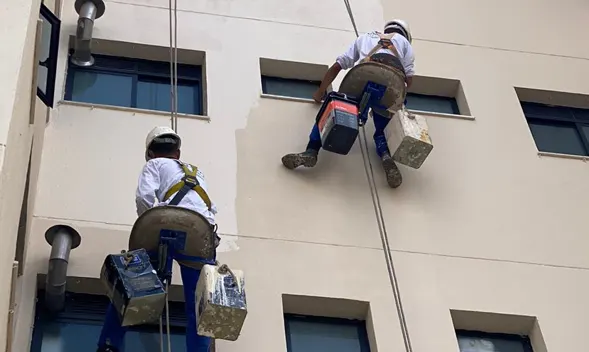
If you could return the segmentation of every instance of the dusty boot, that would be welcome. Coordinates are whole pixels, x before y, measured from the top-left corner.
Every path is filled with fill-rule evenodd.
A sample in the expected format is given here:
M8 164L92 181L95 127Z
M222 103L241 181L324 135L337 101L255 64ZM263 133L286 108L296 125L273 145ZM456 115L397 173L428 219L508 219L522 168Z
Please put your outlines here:
M318 156L318 151L313 149L309 149L304 152L300 153L288 154L282 158L282 162L285 167L289 169L294 169L300 166L310 167L314 167L316 165Z
M381 159L383 168L385 172L388 185L392 188L396 188L400 186L402 182L402 176L397 166L392 158L389 153L385 153Z

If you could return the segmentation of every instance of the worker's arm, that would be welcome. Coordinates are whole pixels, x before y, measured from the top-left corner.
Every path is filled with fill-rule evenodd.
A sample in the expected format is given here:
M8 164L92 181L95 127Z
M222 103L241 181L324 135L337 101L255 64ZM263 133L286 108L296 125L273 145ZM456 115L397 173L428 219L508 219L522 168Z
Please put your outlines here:
M208 187L207 183L205 179L204 174L200 169L198 169L197 174L197 176L199 183L208 195L209 194ZM215 204L211 198L211 210L210 208L211 213L215 214L216 215L218 211L218 210ZM210 194L209 197L210 199Z
M320 103L322 99L326 92L326 90L329 86L335 79L341 70L346 70L352 68L357 61L358 61L360 57L360 53L358 48L359 38L357 38L348 48L345 53L344 53L337 58L335 63L329 68L324 77L319 87L313 96L313 98L316 102Z
M407 46L405 54L402 60L406 76L406 80L407 88L411 86L413 79L414 74L415 76L415 56L411 45L407 43Z
M333 82L339 73L342 69L339 63L336 62L330 67L324 76L320 85L320 86L314 94L313 99L318 103L320 103L322 99L326 92L327 87Z
M144 167L140 175L136 192L136 203L137 215L141 216L144 212L148 210L158 203L156 193L160 187L160 181L159 172L157 169L157 165L153 162L148 162Z

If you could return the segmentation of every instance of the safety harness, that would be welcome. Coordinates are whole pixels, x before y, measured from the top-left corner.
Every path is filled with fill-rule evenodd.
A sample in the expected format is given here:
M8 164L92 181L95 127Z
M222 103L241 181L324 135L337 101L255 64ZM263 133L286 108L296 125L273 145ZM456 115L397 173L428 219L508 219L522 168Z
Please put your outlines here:
M390 51L393 55L399 59L401 58L396 48L391 40L397 33L394 32L389 34L385 34L377 33L380 39L378 43L368 54L361 62L365 62L372 61L372 56L378 51L384 48Z
M165 194L164 201L166 201L177 192L176 196L171 201L168 205L177 206L190 190L194 190L201 198L205 202L210 212L212 205L212 203L208 195L199 183L197 176L198 168L195 166L190 164L186 164L178 160L176 160L184 172L184 176L181 181L170 188Z

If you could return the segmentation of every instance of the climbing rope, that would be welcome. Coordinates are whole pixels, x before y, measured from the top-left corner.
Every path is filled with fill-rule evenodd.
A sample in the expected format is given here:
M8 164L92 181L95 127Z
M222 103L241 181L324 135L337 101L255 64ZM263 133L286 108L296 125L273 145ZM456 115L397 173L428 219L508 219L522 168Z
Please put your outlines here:
M392 289L402 333L406 352L411 352L413 351L406 321L397 278L385 223L379 196L374 176L373 166L368 153L368 143L364 124L361 124L362 135L359 138L364 167L370 190L374 209L382 244L390 282ZM359 34L355 21L349 0L344 0L345 5L357 38Z
M178 121L177 110L178 106L177 97L177 60L177 0L172 4L172 0L169 0L169 42L170 64L170 82L171 104L170 113L171 111L171 128L177 133Z
M170 88L171 106L170 110L171 116L171 127L176 133L178 129L178 120L177 111L178 107L177 94L177 87L178 83L177 72L177 65L178 61L177 54L177 0L169 0L169 42L170 64ZM169 309L169 279L166 279L165 286L165 316L167 348L167 352L172 352L171 345L170 320ZM164 338L163 319L160 315L159 324L160 346L160 352L164 352Z

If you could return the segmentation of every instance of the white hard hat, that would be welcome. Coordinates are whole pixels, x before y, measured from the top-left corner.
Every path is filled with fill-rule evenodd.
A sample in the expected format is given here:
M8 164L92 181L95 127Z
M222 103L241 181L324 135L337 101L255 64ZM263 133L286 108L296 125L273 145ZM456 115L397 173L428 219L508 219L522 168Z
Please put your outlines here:
M408 23L403 20L399 19L395 19L386 23L385 27L385 31L388 29L393 29L391 28L399 29L406 34L405 36L410 43L412 42L412 37L410 28L408 24Z
M146 149L148 149L153 141L157 138L164 138L166 137L174 139L178 144L179 148L181 144L181 139L179 135L175 131L169 127L165 126L158 126L151 130L147 135L145 145Z
M148 151L152 143L157 140L161 140L163 142L173 142L177 143L177 147L180 148L181 144L181 139L179 135L175 131L169 127L165 126L158 126L151 130L148 134L146 138L145 145L145 154L146 160L149 160Z

